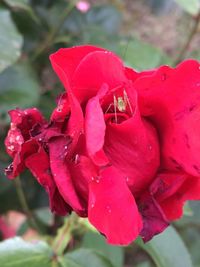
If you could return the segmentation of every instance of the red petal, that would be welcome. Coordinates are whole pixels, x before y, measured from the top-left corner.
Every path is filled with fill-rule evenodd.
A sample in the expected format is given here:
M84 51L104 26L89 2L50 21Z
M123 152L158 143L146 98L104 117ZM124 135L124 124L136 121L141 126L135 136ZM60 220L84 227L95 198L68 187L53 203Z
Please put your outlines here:
M84 212L84 208L76 191L74 186L73 181L70 175L69 169L66 161L65 158L67 154L68 150L68 144L69 140L67 138L61 137L57 137L59 138L52 138L49 144L50 164L53 177L53 178L56 184L61 195L67 204L71 206L73 210L74 210L78 213Z
M177 219L181 217L183 213L183 206L186 200L200 200L200 179L198 178L189 176L184 173L163 173L159 175L152 185L150 189L156 200L159 204L163 210L166 216L169 220L173 220Z
M89 198L88 217L90 222L102 233L106 236L108 243L118 245L126 245L132 242L138 236L140 231L142 227L142 221L135 202L134 198L128 188L125 181L121 175L112 167L103 170L99 180L94 180L90 185Z
M99 90L103 84L108 84L110 90L115 88L121 85L126 82L127 82L127 78L125 77L124 68L122 61L116 55L109 51L97 51L87 55L81 62L76 70L74 74L72 83L73 87L73 91L79 101L79 102L83 102L87 100L96 95Z
M97 97L92 97L88 102L86 107L85 116L85 132L86 144L87 150L89 155L97 165L104 165L108 163L108 159L107 158L102 150L104 144L104 140L106 127L104 119L104 115L99 102L99 98Z
M159 166L159 146L156 131L150 123L145 121L141 119L138 110L136 109L134 114L130 119L126 120L119 124L113 123L107 123L104 149L107 157L114 166L121 171L121 172L127 180L128 185L130 186L131 190L134 194L138 194L140 191L145 189L148 185L154 178L156 172Z
M138 90L139 96L140 108L142 115L148 116L153 122L159 132L160 141L161 141L163 167L173 170L178 170L182 169L190 174L194 176L200 176L200 118L199 114L200 110L200 66L199 62L192 60L187 60L174 69L163 66L151 76L147 76L139 79L135 82L134 87Z
M78 192L79 197L84 201L86 207L88 205L89 187L89 183L91 180L91 178L97 176L98 171L94 164L93 163L88 157L81 155L76 154L75 159L73 163L69 164L69 168L72 180L77 192Z
M78 66L84 57L89 54L95 51L101 51L105 49L89 45L85 45L87 46L77 46L70 48L63 48L58 50L57 52L50 55L50 60L53 68L62 82L64 86L65 86L67 90L69 86L70 88L72 78Z
M60 215L65 215L71 211L70 207L65 203L63 199L59 193L57 189L54 181L51 174L49 158L48 156L42 147L41 146L37 153L34 154L28 157L25 162L27 168L29 168L32 173L37 180L46 190L49 195L49 199L52 212L56 211L55 212Z

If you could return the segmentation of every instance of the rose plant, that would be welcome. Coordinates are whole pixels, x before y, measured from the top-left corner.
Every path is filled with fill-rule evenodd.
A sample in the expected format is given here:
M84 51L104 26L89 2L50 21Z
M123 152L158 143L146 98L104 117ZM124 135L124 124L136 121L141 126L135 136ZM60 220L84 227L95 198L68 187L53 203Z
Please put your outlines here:
M88 45L61 49L49 56L54 70L60 79L66 90L63 94L58 97L57 106L53 112L49 122L45 120L39 111L35 108L23 110L18 108L9 112L11 119L11 125L5 143L8 153L13 159L13 163L6 169L6 173L9 178L13 178L19 175L25 168L29 169L37 180L46 190L49 195L51 211L61 215L66 215L73 211L82 217L87 217L97 230L106 236L108 243L125 245L131 242L140 235L145 242L164 230L170 222L182 217L184 201L200 199L200 63L194 60L186 60L175 68L164 66L149 71L139 72L124 66L120 58L113 53L101 48Z

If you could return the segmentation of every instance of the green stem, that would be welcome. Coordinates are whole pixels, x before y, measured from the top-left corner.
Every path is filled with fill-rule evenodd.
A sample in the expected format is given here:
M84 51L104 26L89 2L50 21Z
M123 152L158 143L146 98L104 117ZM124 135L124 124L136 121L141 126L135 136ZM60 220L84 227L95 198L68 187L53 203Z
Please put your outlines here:
M52 245L52 247L54 251L57 256L61 256L69 243L72 237L72 233L73 223L72 221L73 219L70 215L65 221L63 226L59 229L56 237Z
M22 186L21 181L19 175L14 181L16 190L20 204L24 213L28 216L27 217L28 224L39 232L40 232L40 230L36 222L30 209L29 208L24 192Z
M194 37L196 34L197 33L200 21L200 11L196 17L194 17L193 24L193 25L185 42L183 45L183 46L180 51L180 52L174 62L174 65L176 65L185 58L185 56L192 42Z
M38 48L32 58L33 61L39 56L46 50L48 49L57 35L64 22L67 17L71 12L76 4L77 0L72 0L74 1L70 1L70 2L66 9L64 9L64 10L60 16L60 18L58 24L53 28L52 29L46 37L44 41Z

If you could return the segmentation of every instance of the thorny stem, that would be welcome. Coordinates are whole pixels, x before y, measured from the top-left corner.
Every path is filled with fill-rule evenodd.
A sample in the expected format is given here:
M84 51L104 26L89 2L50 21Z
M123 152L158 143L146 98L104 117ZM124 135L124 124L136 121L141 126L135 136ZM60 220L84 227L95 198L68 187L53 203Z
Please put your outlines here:
M24 192L22 186L21 181L19 175L14 181L16 190L20 204L24 213L27 215L27 220L28 224L39 232L40 232L40 230L36 222L30 209L29 208Z
M196 17L194 17L193 21L193 25L191 31L190 31L185 43L184 44L180 51L180 52L174 62L174 65L178 64L180 61L184 59L186 52L187 54L188 48L189 48L191 43L192 43L193 39L196 34L197 33L200 22L200 11Z
M65 8L60 16L60 18L58 24L53 28L52 29L46 37L44 41L38 48L32 58L32 62L33 61L39 56L46 50L50 47L53 41L57 35L64 22L67 17L71 12L76 4L77 0L72 0L74 1L70 1L69 4L66 9Z

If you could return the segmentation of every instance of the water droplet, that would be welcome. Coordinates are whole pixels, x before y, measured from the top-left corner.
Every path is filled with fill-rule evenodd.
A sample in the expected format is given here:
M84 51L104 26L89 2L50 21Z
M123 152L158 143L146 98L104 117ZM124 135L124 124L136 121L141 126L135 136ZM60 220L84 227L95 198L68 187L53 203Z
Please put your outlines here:
M93 207L95 206L93 202L91 205L91 208L95 208Z
M110 206L106 206L106 208L109 214L110 212L111 214L111 210Z
M152 149L152 145L149 145L148 147L151 152Z
M95 180L93 176L91 179L93 182Z
M8 146L8 149L12 151L14 151L14 147L15 149L14 145L10 145L12 146Z
M42 140L42 138L39 138L38 141L41 142Z
M126 177L126 182L129 182L129 177Z
M200 71L200 66L198 68Z
M18 114L19 118L21 115L19 112ZM25 112L25 114L26 114L26 113Z
M167 80L166 79L166 74L162 74L161 79L163 81Z
M16 136L16 141L19 141L20 140L20 136Z
M65 150L68 148L66 144L64 147Z
M79 162L80 157L77 153L75 156L75 162L74 160L75 164L76 164L80 163Z

